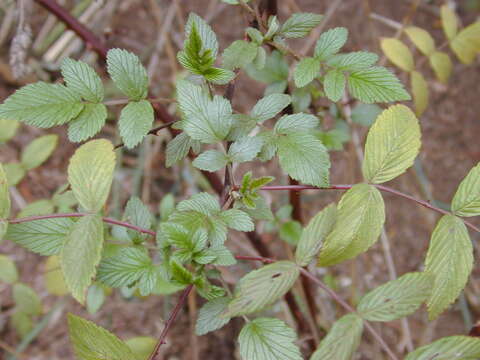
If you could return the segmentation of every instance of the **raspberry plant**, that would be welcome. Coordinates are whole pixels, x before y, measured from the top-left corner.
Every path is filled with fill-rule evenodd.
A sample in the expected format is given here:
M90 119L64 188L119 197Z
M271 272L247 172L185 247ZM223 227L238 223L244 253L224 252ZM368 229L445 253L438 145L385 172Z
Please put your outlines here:
M191 13L186 24L184 46L176 58L190 74L176 83L176 100L179 119L152 129L158 109L148 96L148 74L136 55L121 49L110 49L106 55L107 73L126 98L117 126L123 143L114 146L110 139L92 139L102 130L108 114L102 81L93 68L80 61L65 59L60 67L65 84L33 83L18 90L0 105L2 123L18 121L43 129L67 124L69 140L82 143L70 159L67 172L68 182L51 201L50 207L71 211L11 219L9 187L15 185L20 177L12 164L0 165L0 236L49 259L49 269L56 269L53 293L62 293L62 285L80 304L86 304L91 293L115 287L145 296L168 292L181 292L180 299L147 359L158 359L158 351L192 288L207 301L198 314L196 329L198 336L222 328L234 317L243 317L245 324L238 337L240 355L244 360L303 359L295 330L278 318L265 317L263 311L289 293L301 276L320 287L348 313L336 321L310 356L310 360L351 359L360 344L364 330L371 334L391 359L398 358L370 323L391 321L406 317L426 303L429 319L435 319L459 297L473 269L473 247L467 230L480 231L464 217L480 216L480 166L474 167L459 185L449 212L382 184L402 175L413 163L421 147L421 131L416 115L404 104L389 105L380 113L368 105L358 105L375 119L366 138L362 168L364 182L351 185L332 185L329 181L330 160L328 150L340 147L347 139L344 123L338 120L334 131L323 132L318 115L309 111L312 98L327 98L335 111L350 97L367 104L410 100L409 95L397 77L385 67L377 65L378 55L366 51L340 52L349 37L347 28L332 28L320 34L312 57L301 57L290 49L286 39L302 38L323 21L321 14L295 13L282 23L273 14L265 21L254 8L242 0L238 3L255 17L254 26L246 28L244 40L236 40L220 53L215 31L199 16ZM384 191L404 198L442 214L432 234L423 270L405 274L363 295L355 309L307 269L313 261L318 267L330 267L361 255L377 242L385 223ZM139 198L131 197L120 220L108 217L108 199L115 171L117 147L135 148L148 135L169 127L176 134L165 149L167 168L191 154L194 165L213 181L212 173L225 170L225 180L217 195L200 192L175 204L170 196L160 203L161 217L158 222ZM231 229L247 233L255 245L257 222L275 219L261 192L277 190L301 191L307 189L346 189L338 204L332 203L315 215L299 233L293 259L285 260L234 254L225 243ZM68 318L71 340L77 359L139 359L127 344L96 324L71 314ZM412 351L405 360L442 358L471 359L480 357L480 340L474 337L449 336ZM233 110L231 103L236 75L245 70L251 77L268 84L265 94L246 115ZM246 162L269 161L277 157L280 167L299 185L271 185L274 177L255 177L252 172L236 175L233 165ZM232 293L216 269L252 259L264 265L242 277ZM35 295L23 284L15 283L17 318L30 318L41 311ZM51 137L38 150L25 149L20 168L24 171L43 163L55 146L56 138ZM0 259L9 272L4 278L16 283L15 269L6 257ZM478 37L463 37L462 45L479 52ZM227 85L225 96L220 95L218 85ZM292 58L295 66L290 80L289 63ZM21 302L29 296L35 304ZM293 225L283 233L295 233ZM449 38L456 36L449 27Z

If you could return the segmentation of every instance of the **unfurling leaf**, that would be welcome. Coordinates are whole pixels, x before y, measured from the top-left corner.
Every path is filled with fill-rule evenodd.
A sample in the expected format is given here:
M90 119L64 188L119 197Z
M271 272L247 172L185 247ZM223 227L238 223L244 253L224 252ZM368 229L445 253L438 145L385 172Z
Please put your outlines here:
M429 90L427 82L421 73L415 71L410 72L411 80L411 85L413 98L415 106L415 112L417 117L420 117L424 112L428 106L429 100Z
M434 279L432 293L427 303L430 319L434 319L441 313L454 301L455 301L465 286L472 270L473 264L473 247L465 225L462 220L452 215L446 215L441 218L433 231L425 262L425 271L430 274Z
M388 282L376 288L367 294L361 299L357 309L360 316L364 319L370 321L392 321L409 315L416 311L429 296L432 286L433 278L430 274L422 273L408 273L396 279Z
M324 339L320 342L319 346L310 359L311 360L351 360L353 355L359 346L363 330L363 321L357 314L350 314L342 317L336 321Z
M283 321L273 318L258 318L246 324L241 331L238 338L240 346L240 354L243 360L302 360L301 351L295 343L297 337L295 331L287 326Z
M409 49L404 43L399 40L395 38L381 38L381 46L382 50L389 60L398 67L406 72L410 72L414 70L414 62L412 53Z
M96 273L96 267L100 261L104 237L102 220L100 215L88 215L83 217L74 224L67 236L60 254L61 266L67 286L74 298L82 304L85 302L86 292L91 283Z
M333 228L336 220L336 208L335 204L331 204L326 207L311 219L309 223L303 231L296 248L295 257L296 261L299 266L307 266L319 251L322 245L324 240Z
M134 101L138 101L146 98L148 90L148 78L146 70L141 63L139 58L134 54L122 49L112 49L108 51L107 58L107 69L110 76L120 91Z
M92 140L78 148L73 156L71 157L68 169L68 178L74 194L82 207L91 212L99 212L104 205L108 196L113 178L113 174L115 166L115 155L113 146L108 140Z
M390 180L398 176L404 172L412 165L419 151L421 144L421 135L418 121L412 111L407 107L403 105L394 105L383 111L369 130L365 146L365 156L362 168L364 177L371 183L382 183Z
M76 316L72 314L68 314L68 322L70 338L74 350L75 356L82 360L138 360L137 358L126 344L113 334L91 322Z
M248 314L254 312L259 311L281 298L294 284L299 275L299 269L295 263L288 261L280 261L267 265L257 270L252 271L243 277L236 286L234 296L223 316L231 317Z
M467 175L460 184L456 192L452 201L452 210L455 215L467 217L480 215L480 163L479 163L469 171Z
M374 186L366 184L356 184L343 195L338 205L337 212L337 219L333 229L326 238L319 257L318 266L330 266L355 257L369 249L377 240L381 232L385 219L385 212L383 199L380 193Z
M460 336L451 336L439 339L430 344L423 346L408 354L405 360L430 360L434 359L443 360L443 359L470 360L478 359L480 356L480 340L478 337Z

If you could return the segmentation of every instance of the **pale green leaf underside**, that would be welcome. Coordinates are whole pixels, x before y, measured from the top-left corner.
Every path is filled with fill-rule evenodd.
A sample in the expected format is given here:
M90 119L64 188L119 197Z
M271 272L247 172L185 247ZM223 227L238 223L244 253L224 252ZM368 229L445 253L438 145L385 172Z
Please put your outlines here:
M412 166L421 146L421 136L419 123L413 112L407 107L403 105L394 105L385 110L379 115L369 131L365 146L365 157L362 168L363 173L366 179L372 183L382 183L390 180L398 176Z
M212 172L218 171L226 166L229 160L227 156L224 153L217 150L207 150L201 154L194 160L192 164L197 168L201 170Z
M448 337L442 338L430 344L423 346L408 354L405 360L458 360L475 360L480 358L480 340L478 337L460 336L452 336Z
M193 24L195 24L196 29L202 41L202 51L210 50L213 58L216 58L218 51L218 42L216 36L214 32L208 24L208 23L195 13L190 13L187 23L185 27L185 38L189 39L191 31Z
M243 68L250 63L255 59L257 53L258 45L252 42L248 42L244 40L236 40L225 49L223 53L223 67L227 69Z
M320 24L323 17L322 15L311 13L293 13L285 22L282 26L280 30L280 34L287 38L300 38L305 36L315 27Z
M51 219L42 219L16 224L11 224L5 237L11 241L32 251L41 255L47 256L57 254L60 252L64 241L71 228L74 223L70 218L53 218Z
M342 71L336 70L330 70L326 75L324 79L324 89L325 93L330 100L334 102L338 101L342 98L344 91L346 82L345 77Z
M239 335L240 353L243 360L301 360L302 358L299 348L294 343L297 337L295 331L287 326L283 321L273 318L258 318L245 325Z
M291 97L286 94L271 94L259 100L253 108L250 114L257 122L261 123L267 120L272 118L279 113L291 103Z
M103 127L107 118L107 107L103 104L85 104L84 108L76 118L69 123L68 132L69 140L73 142L82 142L96 135Z
M222 317L221 315L226 309L230 299L226 297L221 297L212 300L203 305L198 314L195 329L195 333L200 336L219 329L225 325L231 320L227 317Z
M348 314L336 321L324 339L320 342L319 346L310 359L311 360L351 360L354 353L357 349L359 345L363 330L363 321L357 314Z
M170 167L177 162L181 160L187 156L190 149L193 146L194 140L184 132L182 132L170 141L167 146L166 153L166 167Z
M303 231L297 246L295 254L296 263L300 266L305 266L309 264L319 251L325 238L331 232L336 220L336 208L335 204L331 204L326 207L311 219L309 223Z
M70 338L76 357L80 360L139 360L126 344L113 334L91 322L69 313L68 318L68 322Z
M232 143L228 151L228 155L231 161L239 163L243 162L252 161L257 155L260 151L263 144L263 140L259 137L255 137L245 136Z
M294 74L294 79L296 87L303 87L307 85L312 81L319 75L320 69L320 61L315 58L306 57L299 61L295 69Z
M323 33L320 37L316 44L314 54L316 58L320 60L324 60L336 53L341 49L347 40L348 36L348 30L342 27L338 27L329 30Z
M107 69L109 74L117 87L132 100L137 101L146 98L148 90L148 78L146 70L141 63L139 58L134 54L122 49L110 49L107 55Z
M21 162L27 171L28 170L35 168L39 166L48 159L56 147L58 142L58 136L54 134L46 135L37 138L27 145L23 151L21 157Z
M21 121L29 125L44 128L48 128L66 123L73 119L80 113L84 106L82 103L79 95L63 85L57 84L50 84L43 82L37 82L23 87L18 90L8 98L0 107L0 118Z
M332 230L327 237L321 250L318 263L319 266L330 266L355 257L369 249L377 240L381 232L385 219L385 212L383 199L380 193L374 186L365 184L356 184L343 195L338 205L337 212L337 220Z
M455 301L465 286L467 282L473 267L473 247L466 227L462 220L452 215L445 215L439 221L432 234L425 262L425 271L434 277L433 289L430 297L427 303L430 319L434 319L448 307L451 303Z
M96 273L96 267L100 261L103 244L103 223L100 215L89 215L83 217L74 224L67 236L60 254L60 261L66 284L73 297L82 304L85 302L86 294L87 289Z
M68 169L68 177L73 193L83 208L91 212L98 212L104 205L108 196L113 178L113 174L115 166L115 155L113 146L109 141L101 139L102 140L92 140L78 148L74 155L71 157Z
M480 163L479 163L469 171L467 175L460 184L456 192L452 201L452 210L456 215L468 217L480 215Z
M137 102L131 102L123 108L120 115L119 124L120 134L124 143L127 148L132 148L139 144L151 129L154 121L154 111L152 105L146 100L141 100Z
M61 68L62 75L68 87L89 102L98 103L102 101L104 97L104 88L101 79L92 67L85 63L80 61L76 61L70 58L67 58L63 60Z
M257 270L252 271L243 277L237 285L234 296L224 316L232 317L247 314L261 310L274 302L283 296L292 287L299 275L299 270L296 264L289 261L281 261L267 265Z
M416 311L429 296L432 287L433 277L428 274L416 272L418 273L408 273L395 280L386 283L376 288L364 296L357 307L358 314L367 321L392 321L409 315Z

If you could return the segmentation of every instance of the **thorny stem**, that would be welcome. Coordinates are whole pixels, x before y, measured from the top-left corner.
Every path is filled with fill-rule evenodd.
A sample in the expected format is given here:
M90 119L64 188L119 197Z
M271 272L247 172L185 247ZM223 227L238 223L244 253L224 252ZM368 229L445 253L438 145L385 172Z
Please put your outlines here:
M148 360L155 360L158 354L161 345L165 343L165 340L169 330L174 322L180 310L184 305L189 294L193 288L194 284L191 284L183 291L180 298L165 324L164 328L161 333L157 342L152 352L148 358Z

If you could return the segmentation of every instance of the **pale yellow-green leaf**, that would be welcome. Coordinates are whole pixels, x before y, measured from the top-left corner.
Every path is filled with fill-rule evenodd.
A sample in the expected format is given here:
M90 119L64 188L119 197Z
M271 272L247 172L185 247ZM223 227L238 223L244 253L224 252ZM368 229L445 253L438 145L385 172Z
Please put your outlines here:
M125 341L126 344L132 351L136 356L138 360L147 360L149 356L152 352L157 342L156 338L145 336L138 337L134 337L129 339Z
M414 26L410 26L404 29L405 32L409 38L422 53L427 56L431 55L435 50L435 43L433 38L428 31L418 27Z
M439 221L435 228L431 237L429 248L426 256L425 267L425 271L434 276L433 290L427 304L430 319L434 319L440 314L452 303L457 299L467 282L473 266L473 247L466 227L462 220L455 216L451 215L445 215Z
M32 317L28 314L24 312L20 311L15 311L12 315L10 319L11 323L11 325L19 336L22 339L30 333L33 328L33 322Z
M385 212L383 199L380 193L374 186L366 184L356 184L343 195L338 205L337 212L337 219L332 231L329 234L325 240L318 259L318 266L330 266L355 257L360 254L368 250L377 240L382 230L385 219Z
M17 269L15 264L8 256L0 254L0 283L4 282L7 283L15 283L18 279L18 274Z
M429 100L429 90L428 85L425 79L422 74L416 71L412 71L410 74L411 78L411 86L416 116L419 117L422 115L428 106Z
M100 215L89 215L83 217L74 224L70 232L67 236L60 255L61 268L68 288L74 298L82 304L85 302L86 294L87 289L96 273L96 268L100 261L104 237L102 219Z
M6 219L9 217L10 213L11 204L9 192L9 186L7 178L7 175L4 169L2 164L0 162L0 219Z
M419 347L414 351L408 354L404 360L475 360L480 358L480 340L478 337L466 336L449 336L437 340L430 344Z
M106 140L101 139L90 141L80 147L71 158L68 170L68 178L74 194L82 207L91 212L99 212L104 205L108 196L113 178L113 174L115 166L115 155L113 146L111 142Z
M467 175L460 184L453 198L451 207L454 214L467 217L480 215L480 163L479 163L469 171Z
M335 204L331 204L326 207L311 219L309 223L303 231L296 248L295 257L297 264L301 266L307 266L319 251L325 238L331 232L336 220L336 208Z
M39 166L48 159L56 147L58 142L58 135L50 134L52 135L48 135L42 136L32 141L23 151L21 157L21 162L26 170L30 170Z
M8 228L8 222L6 220L0 219L0 243L2 242L3 238L7 232Z
M394 64L401 69L407 72L414 70L414 61L413 56L411 52L407 46L401 41L395 38L381 38L381 46L382 50L388 59Z
M430 65L434 71L436 76L439 81L445 84L448 82L452 69L453 65L449 55L445 52L435 51L429 58Z
M317 349L310 358L310 360L351 360L353 355L359 346L363 330L363 321L357 314L348 314L336 321L324 339L320 343Z
M16 310L24 313L30 315L40 315L42 311L42 306L40 298L37 294L32 288L25 284L21 283L16 283L13 287L13 298L15 305Z
M363 297L357 307L358 314L364 319L370 321L392 321L409 315L416 311L429 296L432 286L433 278L430 274L417 272L415 273L407 273L397 279L388 282L374 289Z
M33 202L29 204L25 207L17 214L17 218L21 218L39 215L45 215L50 214L54 212L54 205L52 201L48 199L42 199Z
M91 322L76 316L72 314L68 314L68 321L70 340L73 346L74 352L78 360L139 360L126 344L116 336L105 329Z
M365 157L362 167L363 175L369 182L379 184L390 180L400 175L412 166L421 146L421 136L419 123L413 112L407 107L403 105L393 105L381 113L371 127L368 134L365 146Z
M13 163L8 163L3 165L4 170L6 174L8 186L16 186L24 177L26 173L26 171L22 164L15 162L11 162Z
M46 259L44 270L44 283L47 290L50 294L54 295L61 296L65 295L69 293L68 289L66 285L62 271L60 267L60 260L58 256L51 256Z
M5 142L11 139L16 133L19 126L20 126L20 122L14 120L4 119L0 119L0 143Z
M443 29L446 36L448 40L452 40L456 35L458 30L458 20L457 16L453 10L446 4L444 4L441 8L441 20Z
M462 63L467 64L471 64L475 59L477 55L480 51L480 21L479 21L472 24L460 31L450 43L450 46L452 50L457 56Z

